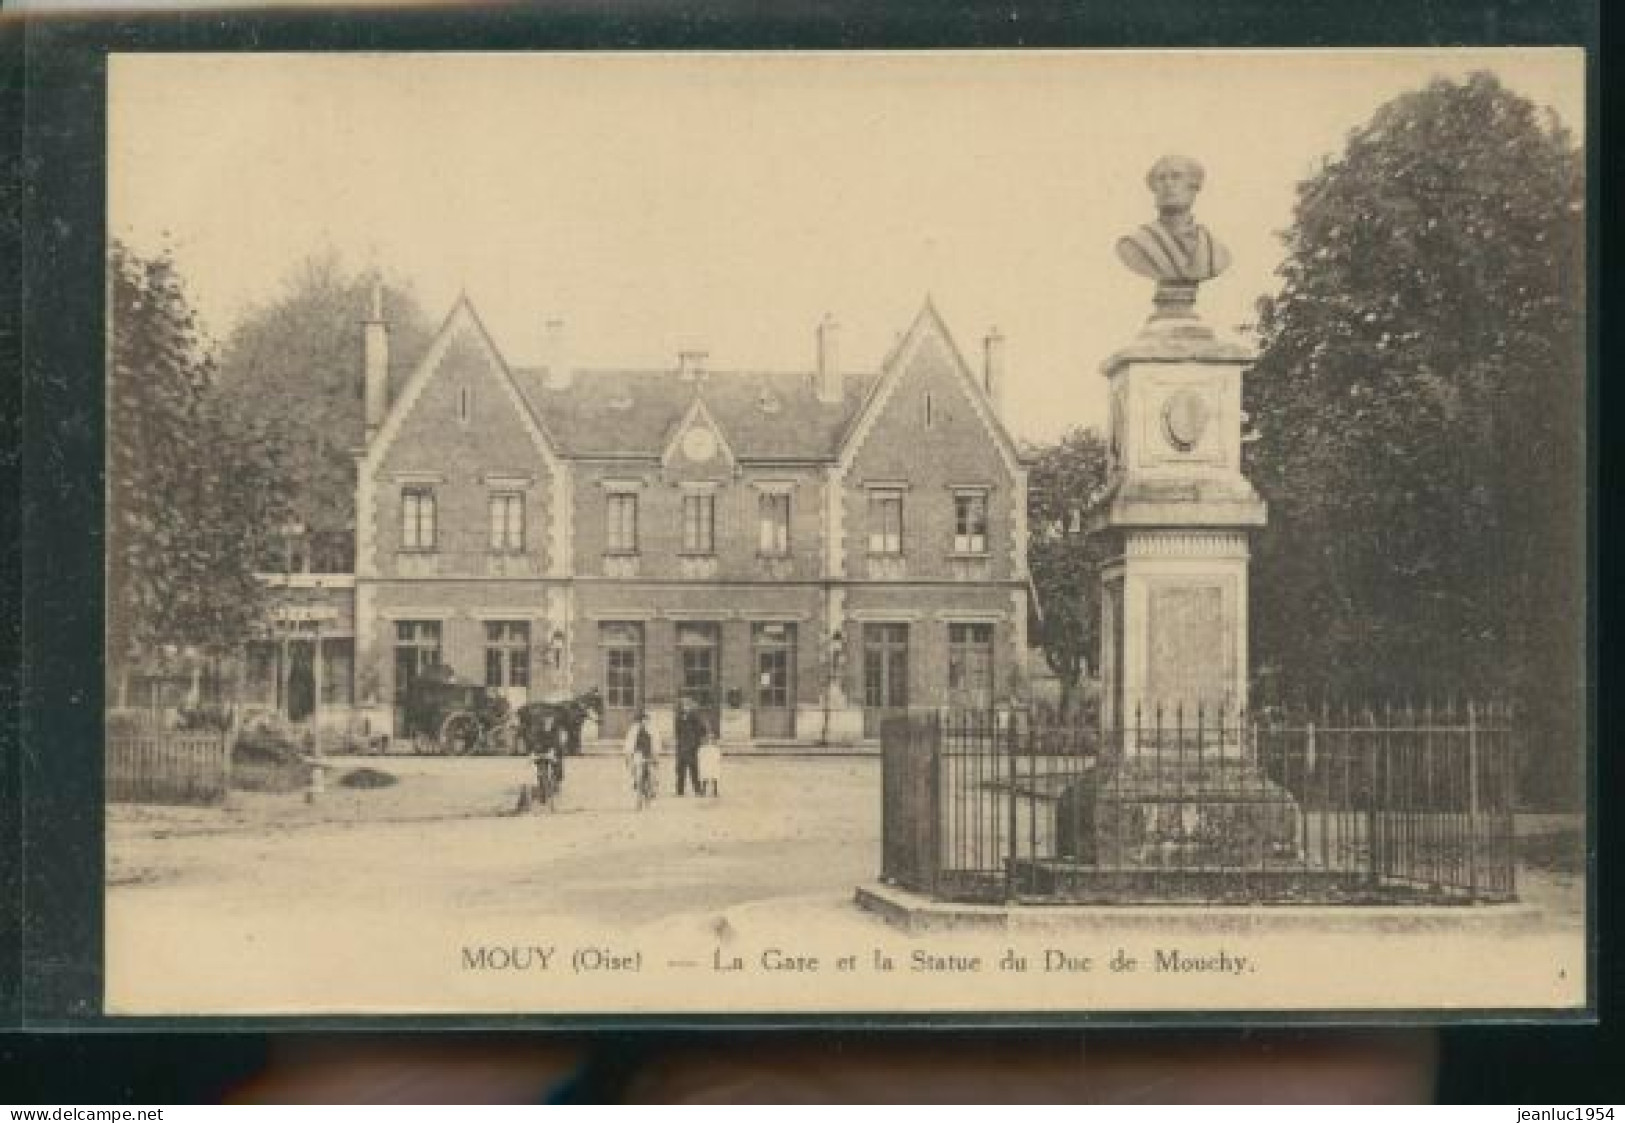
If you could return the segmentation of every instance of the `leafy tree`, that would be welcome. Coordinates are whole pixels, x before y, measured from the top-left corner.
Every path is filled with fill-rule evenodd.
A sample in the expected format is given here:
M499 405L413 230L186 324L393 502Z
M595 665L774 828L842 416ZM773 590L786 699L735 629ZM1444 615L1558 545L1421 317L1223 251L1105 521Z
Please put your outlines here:
M115 241L109 255L112 330L108 450L109 504L108 572L110 668L122 674L132 656L174 645L194 646L218 655L240 643L258 618L261 592L253 566L281 514L273 451L235 423L211 392L214 367L169 254L143 259Z
M1247 382L1247 406L1259 439L1249 445L1249 473L1272 507L1256 553L1255 650L1289 690L1384 697L1506 692L1553 739L1539 766L1552 784L1573 786L1575 760L1554 746L1579 743L1583 600L1584 248L1582 159L1567 131L1486 72L1458 81L1441 79L1388 103L1349 137L1343 154L1300 185L1279 294L1260 304L1261 356Z
M354 467L352 452L363 440L362 365L362 322L370 314L372 286L382 278L377 271L354 271L331 252L306 260L290 275L278 297L247 312L227 338L220 360L220 387L234 415L280 448L280 466L291 495L295 518L314 532L341 532L353 527ZM394 378L403 377L404 362L416 359L427 346L432 328L406 285L384 281L384 299Z
M1038 636L1049 667L1062 683L1062 710L1071 710L1081 678L1096 656L1099 642L1099 571L1103 559L1098 536L1087 533L1088 516L1103 495L1107 478L1108 448L1099 434L1092 429L1074 428L1052 445L1030 448L1028 518L1029 526L1028 563L1039 606Z

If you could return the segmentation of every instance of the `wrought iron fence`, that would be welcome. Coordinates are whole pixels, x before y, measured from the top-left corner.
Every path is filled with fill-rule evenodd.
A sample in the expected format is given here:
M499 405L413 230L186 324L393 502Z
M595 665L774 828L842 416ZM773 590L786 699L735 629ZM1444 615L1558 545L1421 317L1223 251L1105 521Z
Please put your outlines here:
M1178 708L1139 713L1118 728L1035 723L1025 712L917 711L892 717L884 727L883 878L946 899L1127 902L1172 900L1261 902L1496 901L1514 897L1512 813L1515 731L1505 707L1476 705L1455 708L1351 709L1253 715Z

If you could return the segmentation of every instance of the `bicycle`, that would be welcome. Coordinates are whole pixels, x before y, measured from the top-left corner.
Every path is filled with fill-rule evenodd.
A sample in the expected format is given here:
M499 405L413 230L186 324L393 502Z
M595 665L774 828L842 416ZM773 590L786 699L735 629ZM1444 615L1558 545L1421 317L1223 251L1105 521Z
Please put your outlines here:
M547 753L533 757L537 774L536 799L545 808L550 811L557 811L557 802L562 786L561 770L557 759Z
M652 803L658 794L658 783L655 762L652 757L640 757L636 765L636 773L633 784L637 810L641 811Z

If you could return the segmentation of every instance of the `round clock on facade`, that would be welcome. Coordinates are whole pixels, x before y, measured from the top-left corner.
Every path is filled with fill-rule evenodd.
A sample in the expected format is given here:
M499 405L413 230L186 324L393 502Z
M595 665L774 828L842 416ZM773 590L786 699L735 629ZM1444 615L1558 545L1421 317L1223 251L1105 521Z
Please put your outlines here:
M1167 440L1179 452L1189 452L1199 444L1211 418L1208 404L1201 395L1189 390L1183 390L1171 395L1165 403L1162 412L1163 429Z
M685 455L693 461L702 462L708 461L716 454L717 446L715 436L707 429L695 428L685 434L682 446Z

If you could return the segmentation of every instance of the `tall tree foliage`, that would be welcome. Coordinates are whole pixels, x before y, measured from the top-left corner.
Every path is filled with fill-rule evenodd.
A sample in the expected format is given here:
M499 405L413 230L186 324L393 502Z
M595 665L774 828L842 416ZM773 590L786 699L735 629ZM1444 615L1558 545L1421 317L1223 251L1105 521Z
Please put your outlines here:
M1556 742L1577 742L1583 601L1584 245L1582 159L1567 131L1488 73L1441 81L1393 100L1349 137L1344 153L1300 186L1279 295L1260 302L1261 356L1247 383L1248 407L1259 438L1249 446L1249 472L1271 505L1270 526L1257 545L1255 610L1257 658L1275 666L1288 690L1390 696L1508 691ZM1558 767L1552 782L1573 780L1572 770Z
M220 654L242 641L257 619L261 596L253 565L282 514L274 452L238 426L213 394L214 365L170 256L142 258L115 241L109 255L112 334L109 407L108 490L109 664L117 671L134 655L172 645L192 646Z
M1049 667L1061 682L1063 708L1071 706L1083 672L1096 660L1099 640L1099 571L1102 560L1098 537L1087 533L1088 517L1105 490L1108 462L1107 445L1093 429L1074 428L1053 444L1029 449L1029 528L1028 561L1040 612L1037 635Z
M220 360L220 386L234 413L281 449L280 463L297 520L315 532L338 532L352 527L355 467L352 453L363 438L362 377L362 322L370 315L372 287L381 278L377 271L350 269L332 252L307 259L292 273L276 298L247 312L227 338ZM418 303L404 284L385 282L384 312L390 328L390 349L396 377L425 350L431 330Z

